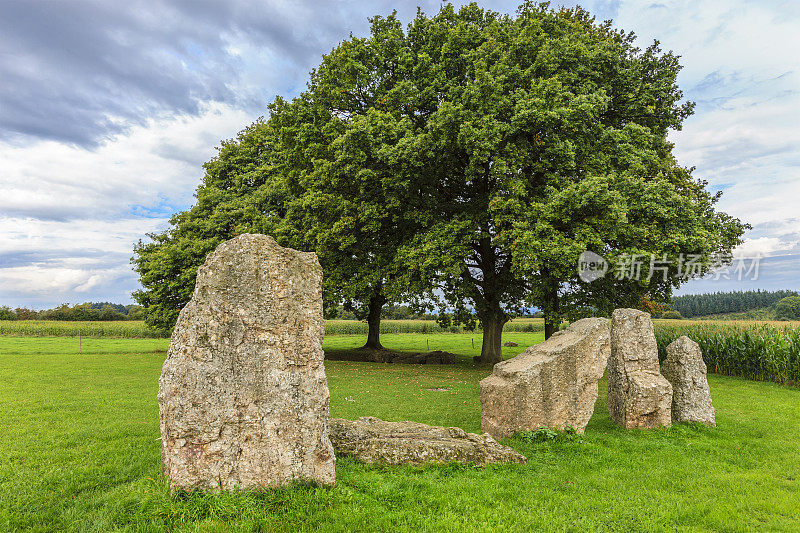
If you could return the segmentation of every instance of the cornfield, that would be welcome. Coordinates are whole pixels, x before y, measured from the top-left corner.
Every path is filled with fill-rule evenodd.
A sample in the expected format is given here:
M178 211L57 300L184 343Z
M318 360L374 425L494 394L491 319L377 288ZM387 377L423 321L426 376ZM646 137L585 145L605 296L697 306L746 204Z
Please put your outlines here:
M19 320L21 321L0 321L0 335L29 336L68 336L138 338L150 338L169 337L169 332L153 330L146 327L142 321L94 322ZM381 333L421 333L428 334L451 333L460 333L466 331L461 327L441 328L435 321L417 320L382 320L381 325ZM368 328L365 322L353 320L326 320L326 335L367 335ZM515 319L505 324L504 331L511 332L540 332L544 330L543 320L539 319Z
M57 321L35 320L19 320L15 321L0 321L0 335L27 336L33 337L42 336L75 337L79 336L90 337L142 338L159 338L168 336L167 332L153 330L146 327L143 321Z
M686 335L699 344L709 372L742 377L754 380L796 385L800 384L800 329L789 325L782 325L758 323L736 323L691 322L683 324L676 322L661 323L658 321L654 327L659 349L659 356L662 361L666 356L666 346L681 335Z

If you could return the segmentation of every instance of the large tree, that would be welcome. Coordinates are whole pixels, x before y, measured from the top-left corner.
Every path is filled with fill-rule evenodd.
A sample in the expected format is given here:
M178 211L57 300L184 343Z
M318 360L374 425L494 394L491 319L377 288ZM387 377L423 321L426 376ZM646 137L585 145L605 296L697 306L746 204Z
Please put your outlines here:
M415 81L422 94L433 94L438 104L407 145L407 163L417 169L422 201L419 211L424 230L403 250L409 279L426 280L446 302L457 307L466 299L482 322L484 338L480 360L499 362L503 324L526 304L544 309L548 337L566 312L606 312L615 306L636 304L646 295L664 299L680 281L673 268L666 280L605 278L593 285L578 280L577 264L580 253L589 249L613 259L630 253L675 257L684 254L700 254L707 269L713 252L727 252L738 243L744 228L740 222L714 210L716 198L675 161L667 133L679 128L692 109L674 82L680 66L675 55L660 52L656 43L643 51L634 46L634 36L597 23L581 8L552 11L545 5L523 4L516 18L481 9L473 3L457 11L449 4L431 19L420 14L409 28L409 45L420 60Z
M396 253L414 234L414 222L405 209L409 180L398 157L400 141L407 135L411 122L392 104L404 90L396 85L406 79L397 65L397 50L404 46L405 35L395 16L373 18L371 38L347 40L333 50L312 74L308 89L290 103L278 97L269 109L269 117L250 126L234 140L224 142L217 157L205 164L206 173L197 192L197 205L173 217L170 229L137 246L133 261L144 289L134 295L147 308L146 319L151 326L172 327L179 311L190 299L197 269L215 245L242 232L270 233L283 245L316 252L324 269L323 292L327 309L341 305L369 323L367 348L381 348L379 333L382 307L408 297L408 286L398 284Z

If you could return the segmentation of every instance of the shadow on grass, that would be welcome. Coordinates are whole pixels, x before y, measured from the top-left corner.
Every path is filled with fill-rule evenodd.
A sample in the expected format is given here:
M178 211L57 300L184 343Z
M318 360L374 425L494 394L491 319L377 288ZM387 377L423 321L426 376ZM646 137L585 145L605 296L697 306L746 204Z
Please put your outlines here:
M383 348L377 349L365 347L345 349L329 349L324 352L326 360L384 363L425 364L447 365L456 363L457 359L455 354L449 352L438 350L427 352L400 351Z

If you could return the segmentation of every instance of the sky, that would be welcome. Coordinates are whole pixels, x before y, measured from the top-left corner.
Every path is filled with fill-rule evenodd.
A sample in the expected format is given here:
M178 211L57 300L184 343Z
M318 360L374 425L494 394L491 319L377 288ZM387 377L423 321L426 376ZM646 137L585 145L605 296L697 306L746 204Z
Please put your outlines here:
M202 164L214 156L217 146L265 113L266 105L278 95L289 98L298 94L323 54L350 35L367 35L369 16L397 11L404 23L414 16L418 4L429 15L439 10L439 2L237 0L222 2L153 0L120 2L0 0L3 15L0 19L0 305L46 308L65 302L104 301L128 303L139 282L129 263L134 244L148 233L166 230L170 215L189 207L203 174ZM678 293L747 289L800 289L800 1L693 0L631 1L591 0L580 3L600 20L613 19L615 26L637 34L641 48L658 38L663 49L679 54L684 67L677 80L687 99L696 102L695 114L671 138L680 164L696 167L695 176L707 180L711 189L724 191L719 208L753 225L737 254L745 258L761 257L757 279L740 280L735 276L689 281ZM516 2L482 2L482 6L509 13L516 11Z

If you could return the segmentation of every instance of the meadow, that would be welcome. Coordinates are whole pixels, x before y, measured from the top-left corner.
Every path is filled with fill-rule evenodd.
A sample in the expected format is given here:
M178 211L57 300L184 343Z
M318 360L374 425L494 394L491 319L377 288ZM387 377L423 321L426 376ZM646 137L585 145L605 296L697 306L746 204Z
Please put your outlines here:
M663 361L667 344L681 335L687 335L700 344L709 369L716 373L800 386L800 322L759 321L663 320L654 320L660 355ZM167 333L147 329L142 321L100 322L14 321L0 321L0 336L20 336L37 337L62 336L79 337L78 352L82 351L82 338L111 338L167 338ZM381 325L382 335L397 334L419 334L423 337L405 337L406 342L414 343L400 348L415 351L428 351L436 349L438 334L462 334L470 336L470 346L480 350L481 330L466 332L461 327L441 328L435 321L413 320L382 320ZM364 336L367 332L367 323L353 320L326 320L326 333L328 337ZM517 318L507 323L504 328L504 334L544 332L543 319Z
M492 530L603 531L796 531L800 522L800 389L721 375L708 376L719 423L716 429L687 424L656 431L624 431L610 423L602 391L585 436L524 435L506 442L528 457L527 465L392 467L367 466L347 457L337 458L337 484L333 489L306 485L261 493L242 492L221 495L171 494L159 471L160 449L156 389L168 339L83 339L79 355L77 337L0 337L0 417L3 421L0 443L0 530L134 531L488 531ZM396 350L444 349L458 354L458 365L411 365L326 361L332 415L349 418L371 415L390 420L408 420L480 431L480 407L477 384L492 369L470 363L480 349L477 334L426 335L402 333L384 335L383 344ZM542 333L509 332L503 336L521 346L503 349L508 358L542 339ZM328 335L324 347L329 351L358 347L365 338L353 335Z

